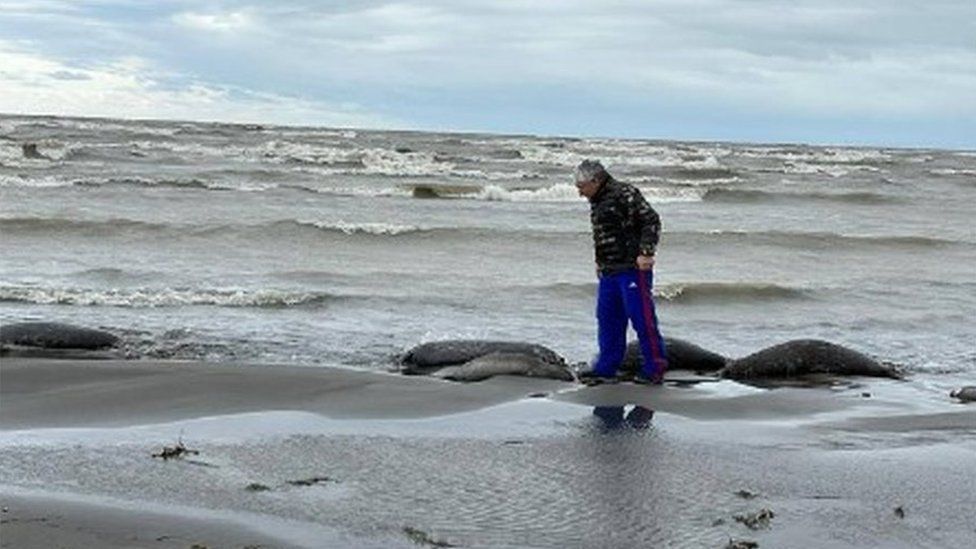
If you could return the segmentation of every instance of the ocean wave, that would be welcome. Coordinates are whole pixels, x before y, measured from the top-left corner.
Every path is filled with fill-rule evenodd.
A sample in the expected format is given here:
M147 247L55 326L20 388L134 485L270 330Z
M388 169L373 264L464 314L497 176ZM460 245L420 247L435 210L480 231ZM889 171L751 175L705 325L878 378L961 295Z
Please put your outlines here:
M943 168L941 169L933 169L928 171L931 175L942 176L959 176L976 177L976 169L965 169Z
M0 166L35 169L56 167L69 157L80 145L74 144L68 144L49 139L41 139L43 140L0 142Z
M227 182L209 181L197 178L156 178L136 176L94 177L35 176L19 175L0 175L0 187L48 188L59 187L106 187L117 186L121 187L130 186L135 187L158 188L190 189L224 191L262 191L278 188L277 184L271 183L249 182L239 181Z
M728 303L737 302L742 303L766 301L810 299L813 295L810 290L785 286L771 283L753 282L684 282L660 285L654 288L653 292L656 298L668 303L678 305L712 303ZM543 293L564 298L592 299L597 290L597 282L574 283L563 282L539 286L512 286L507 289L523 293Z
M300 221L294 222L300 226L311 226L321 230L339 232L348 235L360 234L393 236L412 233L426 232L431 230L429 229L412 225L401 225L386 223L362 223L339 221L334 222L312 221Z
M105 238L119 235L136 234L142 237L161 238L165 237L182 238L189 236L200 238L217 238L225 236L245 236L249 238L264 239L299 238L303 231L320 235L324 232L342 237L360 236L369 237L400 237L422 235L436 235L453 238L483 237L493 235L505 236L516 232L526 238L548 238L555 235L536 231L529 232L508 230L501 228L448 226L436 227L378 222L335 220L299 220L287 219L255 224L178 224L156 223L127 219L83 220L60 218L0 218L0 230L8 237L27 234L65 234L76 236Z
M828 164L817 164L802 162L787 162L781 169L772 171L779 173L794 175L827 175L833 178L838 178L847 175L856 170L863 171L881 171L877 168L872 166L859 166Z
M66 187L72 186L72 182L56 176L28 176L21 174L12 175L0 174L0 187L44 188Z
M858 235L824 232L751 231L725 230L714 230L707 232L675 232L665 233L665 237L671 241L679 241L696 242L713 240L719 242L736 241L751 245L772 245L793 248L857 248L866 247L927 248L943 246L970 245L969 243L946 239L916 235Z
M0 302L24 303L46 305L101 306L132 308L154 308L192 306L200 306L274 308L322 306L340 297L322 292L296 292L276 290L214 289L159 288L119 289L52 288L17 285L1 285L0 290Z
M895 198L876 193L866 192L831 193L813 192L787 192L767 191L756 189L745 189L711 188L704 193L704 200L709 202L738 203L754 203L779 200L822 201L857 204L882 204L894 202Z
M470 197L478 200L516 202L579 202L581 199L575 186L567 184L558 184L550 186L532 189L508 189L495 185L489 185Z
M141 156L150 153L170 153L182 158L214 157L252 163L275 164L321 175L353 175L399 177L450 177L491 180L514 180L537 179L544 176L533 172L521 170L509 171L488 171L477 169L459 169L455 163L434 152L413 150L401 147L386 148L380 147L356 147L342 141L307 143L278 140L270 140L257 145L241 145L231 144L215 145L190 142L152 141L142 140L127 143L131 152Z
M717 158L729 155L729 151L719 148L690 148L679 145L673 146L654 144L638 141L588 139L584 141L562 141L556 146L547 143L531 142L512 143L507 146L519 147L524 161L570 168L575 166L585 159L598 159L612 171L617 168L680 168L692 172L697 171L727 169Z
M85 220L62 218L28 217L9 217L0 219L0 227L8 236L12 234L37 233L51 233L70 232L74 234L103 234L136 230L147 231L158 231L172 226L164 224L154 223L118 218L103 220Z
M403 186L412 197L430 199L462 199L504 202L540 202L563 203L584 203L575 186L570 184L561 183L544 187L528 188L507 188L497 185L478 186L474 185L456 185L420 184ZM658 203L681 202L697 202L702 200L704 191L692 188L672 187L641 187L640 189L648 200ZM393 193L383 193L379 196L387 196Z
M809 299L811 295L808 290L769 283L743 282L701 282L699 283L686 283L668 284L655 288L654 292L656 296L670 303L683 304L722 303L739 302L744 303L764 301Z
M102 178L88 178L76 179L71 182L73 186L83 187L126 186L172 188L203 189L208 189L215 188L211 183L197 178L187 178L183 179L163 178L131 177L104 177Z
M847 164L851 165L887 163L892 161L891 155L881 150L871 149L819 148L791 147L747 147L736 152L739 156L766 159L773 159L802 164Z
M508 189L498 185L434 184L409 184L398 187L413 198L432 199L462 199L492 201L527 202L577 202L581 200L575 186L567 184L557 184L549 187L513 189Z
M201 190L255 192L271 190L279 188L279 184L262 182L237 180L231 181L216 181L197 178L172 178L166 177L158 178L136 177L111 177L107 178L91 178L75 180L73 184L80 187L89 186L95 187L104 186L132 186L154 188L192 189Z

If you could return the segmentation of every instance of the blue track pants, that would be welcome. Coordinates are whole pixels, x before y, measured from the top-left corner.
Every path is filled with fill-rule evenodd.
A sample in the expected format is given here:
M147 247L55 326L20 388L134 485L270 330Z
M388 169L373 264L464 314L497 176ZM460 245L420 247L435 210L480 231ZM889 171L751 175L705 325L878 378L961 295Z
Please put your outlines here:
M614 376L625 355L628 319L637 334L644 360L641 374L650 378L663 375L667 367L667 361L664 341L659 329L652 296L653 280L653 271L632 270L601 276L599 280L597 308L599 355L593 367L595 373L602 376Z

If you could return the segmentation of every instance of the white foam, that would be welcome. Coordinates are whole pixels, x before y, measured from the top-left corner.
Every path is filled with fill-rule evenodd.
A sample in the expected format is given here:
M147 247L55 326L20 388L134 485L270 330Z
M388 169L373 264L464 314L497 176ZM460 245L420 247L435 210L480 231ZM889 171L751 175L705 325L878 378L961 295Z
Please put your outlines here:
M870 149L857 149L827 148L805 151L789 150L773 147L751 147L739 151L740 155L746 157L774 159L803 163L802 162L836 164L856 164L868 162L885 162L891 160L891 156L883 151Z
M198 290L165 288L106 289L59 288L2 285L0 289L0 301L17 301L38 304L53 304L87 306L104 306L145 308L172 307L192 305L209 305L229 307L265 307L290 306L319 301L328 295L318 293L271 290L223 289L202 289Z
M488 201L529 202L579 202L581 199L575 186L567 184L558 184L537 189L524 189L510 190L497 185L488 185L480 192L473 195L467 195L467 197Z
M380 188L360 187L304 187L300 187L322 194L344 196L351 196L372 198L375 197L408 197L412 196L412 190L408 187L384 187Z
M835 178L844 176L850 173L853 168L836 165L827 165L811 164L804 162L789 162L782 168L781 173L799 175L825 174Z
M0 187L12 187L45 188L72 186L71 182L54 176L34 177L30 177L22 175L8 175L0 174Z
M299 221L299 224L311 225L321 229L330 230L336 230L348 235L359 233L378 235L396 235L414 232L419 232L425 230L424 228L412 225L400 225L385 223L362 223L346 222L341 220L336 222L331 222L315 221L311 222L305 221Z
M451 175L457 177L465 178L482 179L494 181L505 180L515 180L538 179L545 177L540 174L520 170L512 172L487 172L480 170L452 170Z
M703 201L707 192L707 188L669 187L641 187L640 189L643 195L652 203L678 203L699 202Z
M976 176L976 169L963 169L943 168L941 169L936 169L930 170L930 173L934 175L957 175Z
M53 167L60 164L68 154L80 147L80 145L71 143L66 144L55 140L46 139L42 140L34 140L14 143L6 142L0 142L0 165L11 167L19 167L36 169L41 168ZM44 158L25 158L22 145L28 143L37 145L37 151Z

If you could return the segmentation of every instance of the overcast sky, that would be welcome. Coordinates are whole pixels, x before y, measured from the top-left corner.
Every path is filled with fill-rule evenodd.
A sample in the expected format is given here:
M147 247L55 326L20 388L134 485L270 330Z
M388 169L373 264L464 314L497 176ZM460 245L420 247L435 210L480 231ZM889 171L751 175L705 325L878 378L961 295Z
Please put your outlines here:
M278 1L0 0L0 112L239 121L329 126L678 139L869 144L976 148L976 0L600 0Z

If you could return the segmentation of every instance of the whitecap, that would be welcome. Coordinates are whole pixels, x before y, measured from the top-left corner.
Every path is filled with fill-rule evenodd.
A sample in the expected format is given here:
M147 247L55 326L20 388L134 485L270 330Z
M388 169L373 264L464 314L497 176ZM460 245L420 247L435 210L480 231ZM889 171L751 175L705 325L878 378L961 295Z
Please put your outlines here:
M297 221L301 225L310 225L323 230L338 231L348 235L360 233L375 235L398 235L407 233L420 232L425 230L424 228L412 225L400 225L387 223L369 222L348 222L341 220L335 222L317 221Z
M232 288L198 289L174 288L99 289L42 287L27 285L1 285L0 290L0 301L49 305L102 306L144 308L174 307L193 305L207 305L227 307L282 307L319 304L334 296L319 292L295 292L265 289L256 290Z

